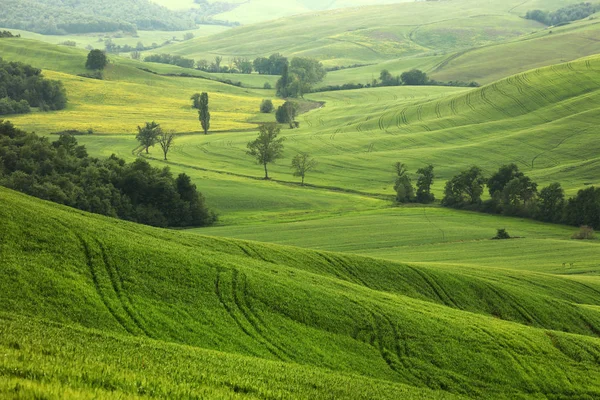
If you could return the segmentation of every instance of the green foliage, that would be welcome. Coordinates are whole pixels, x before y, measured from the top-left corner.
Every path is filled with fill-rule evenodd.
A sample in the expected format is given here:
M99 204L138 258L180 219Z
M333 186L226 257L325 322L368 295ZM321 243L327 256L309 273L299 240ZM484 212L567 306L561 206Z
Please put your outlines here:
M264 99L266 100L263 100L260 106L260 112L263 113L270 113L273 111L274 107L272 100L268 99Z
M287 123L291 129L295 128L296 124L295 119L298 111L298 107L297 103L290 101L286 101L283 105L279 106L276 112L276 120L278 123L285 124Z
M282 137L278 138L281 129L275 124L270 123L268 124L262 124L259 128L259 133L257 138L246 145L248 149L247 154L256 158L258 164L263 164L265 175L264 179L269 179L267 168L267 163L273 163L278 159L283 158L283 141L286 139Z
M194 29L194 24L187 16L176 13L147 0L130 0L124 1L110 0L106 1L90 0L83 0L75 2L58 2L51 0L15 0L0 3L0 26L27 30L44 34L58 35L69 33L77 34L95 32L110 32L123 31L129 33L135 33L136 29L145 30L179 30Z
M282 72L281 77L276 84L277 95L281 97L303 97L304 93L309 93L314 85L322 81L327 73L322 64L318 61L310 58L293 57L288 67L287 60L283 60L281 66Z
M563 189L559 183L553 183L548 186L540 190L538 197L538 204L537 219L547 222L552 222L556 223L562 221L565 207L565 194Z
M184 68L194 68L195 64L194 60L183 57L179 55L161 54L155 54L144 57L144 62L152 62L166 64L175 65Z
M417 69L415 69L405 72L400 75L400 79L404 85L412 85L416 86L421 85L426 85L429 81L427 74Z
M442 205L456 208L471 207L480 203L484 185L486 181L483 175L483 171L479 167L473 166L457 175L448 181L445 186L444 197L442 200Z
M108 64L108 59L106 54L103 50L95 49L89 52L87 58L85 66L87 69L96 70L103 70Z
M139 142L141 147L145 150L147 155L149 152L149 148L155 145L157 141L159 136L162 134L162 130L159 124L153 121L151 122L146 122L144 127L139 126L137 127L138 133L136 136L136 140Z
M45 79L40 70L29 65L17 62L9 62L3 61L0 57L0 115L15 114L24 114L30 112L30 107L38 107L43 111L65 109L67 102L66 91L62 82L58 81Z
M210 129L210 120L211 116L209 110L209 102L208 93L202 92L199 98L198 105L198 117L205 135L208 134L208 130Z
M0 31L0 38L17 38L21 36L20 34L14 35L9 31L5 30L4 31Z
M396 179L394 187L396 194L395 198L397 202L403 203L412 202L415 198L414 193L414 189L412 185L411 181L407 174L407 169L406 165L400 162L396 162L394 165L394 169L396 173Z
M317 161L313 158L307 153L299 153L292 159L291 166L294 170L293 176L301 177L301 184L304 185L305 177L306 173L314 169L318 165Z
M600 11L600 5L588 3L572 4L549 13L538 9L527 11L525 18L537 21L546 25L559 25L586 18L591 15L599 11Z
M275 53L268 57L260 57L256 58L253 62L253 67L255 71L262 75L282 75L285 67L289 65L287 58L278 53Z
M9 122L1 122L0 127L0 158L4 175L0 181L2 185L34 196L87 211L156 226L204 226L214 222L215 216L204 206L204 199L184 173L175 180L168 168L160 169L151 167L147 161L139 159L130 164L114 156L104 160L88 157L85 147L79 145L73 135L62 135L51 144L47 139L15 129Z
M565 210L565 219L568 224L576 226L589 226L595 229L600 229L600 188L595 188L594 186L578 191L576 196L568 200Z
M435 200L435 196L431 192L431 188L434 180L433 165L430 164L426 167L421 168L417 170L418 177L417 184L416 201L420 203L430 203Z
M498 228L496 236L492 239L499 240L510 239L511 237L505 228Z

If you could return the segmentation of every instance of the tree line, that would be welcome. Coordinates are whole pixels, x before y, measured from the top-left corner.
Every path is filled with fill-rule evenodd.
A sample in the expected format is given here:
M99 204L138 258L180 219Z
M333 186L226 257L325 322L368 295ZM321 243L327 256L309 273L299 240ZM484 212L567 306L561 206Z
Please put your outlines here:
M22 36L19 34L15 35L11 32L6 30L2 31L0 31L0 38L19 38Z
M113 155L103 160L89 157L84 146L79 145L73 135L61 134L56 141L19 130L9 122L0 121L0 185L43 199L91 212L150 225L165 227L203 226L212 224L217 218L206 206L204 199L187 175L181 174L174 178L168 168L155 168L141 158L129 164Z
M0 58L0 115L30 113L30 107L38 107L44 111L65 109L67 102L66 91L62 83L63 82L45 79L41 73L41 70L20 62L7 62Z
M186 13L173 11L147 0L81 0L68 2L49 0L12 0L0 2L0 26L31 31L43 34L74 34L96 32L112 32L121 31L134 34L138 29L145 30L160 30L177 31L194 29L196 24L192 16Z
M570 5L569 5L552 12L548 12L537 9L527 11L525 18L537 21L543 24L555 26L586 18L600 10L600 4L592 4L588 2Z
M559 223L576 226L589 226L595 229L600 229L600 188L590 187L579 191L576 196L567 199L560 183L553 183L539 190L537 183L520 171L516 164L508 164L502 166L488 178L480 167L472 166L456 175L446 182L441 205L448 207L497 214L530 218L546 222ZM394 167L397 176L394 188L396 192L396 201L403 203L410 202L429 203L435 200L431 190L434 176L432 164L417 171L418 177L416 194L407 172L406 165L397 162ZM486 186L488 190L489 199L481 200Z

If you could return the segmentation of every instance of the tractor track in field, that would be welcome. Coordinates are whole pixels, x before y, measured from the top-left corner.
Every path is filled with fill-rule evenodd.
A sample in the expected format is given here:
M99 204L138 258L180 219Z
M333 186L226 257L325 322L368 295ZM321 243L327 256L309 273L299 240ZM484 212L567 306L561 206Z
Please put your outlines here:
M453 308L458 309L462 309L454 300L445 290L436 280L426 273L418 268L411 266L407 266L416 273L433 292L442 303L447 306Z
M264 341L284 355L290 360L294 357L286 351L286 350L268 337L267 333L268 329L265 323L252 308L248 300L248 291L247 278L245 274L240 274L238 270L234 269L232 272L232 290L234 302L237 308L242 314L247 322L251 325L260 337ZM242 281L242 292L243 296L240 296L238 288L239 284L240 276Z
M152 336L143 325L135 314L129 298L125 301L122 289L123 280L115 276L118 272L113 272L111 267L103 245L100 241L94 239L95 243L100 247L100 257L104 268L96 266L89 242L83 236L61 221L55 219L55 221L61 225L77 239L83 251L86 260L86 264L91 275L97 293L103 304L111 315L125 331L132 335L139 336L140 332L148 337L152 338ZM100 274L104 271L108 277L113 294L117 302L129 318L129 321L120 313L115 308L113 304L109 300L109 296L103 288L100 282ZM132 324L138 329L132 329Z
M540 157L555 150L559 147L566 141L571 138L581 133L583 133L587 132L590 128L588 128L573 133L563 138L554 146L550 149L545 149L540 153L535 156L532 160L531 165L531 167L533 170L535 161ZM559 160L553 157L549 159L557 164L560 164Z
M346 264L337 262L331 257L325 253L318 252L320 253L316 253L323 258L326 262L335 268L343 270L347 275L349 279L347 280L350 282L361 285L368 288L372 288L367 282L363 280L355 270Z
M226 311L243 333L252 339L264 345L267 351L280 360L285 361L278 352L269 345L267 341L261 340L261 336L254 333L242 322L245 320L251 327L252 325L246 318L243 319L239 317L232 306L226 301L221 288L221 274L227 270L218 267L216 268L215 287L215 293L219 301ZM236 304L234 299L235 306L243 315L243 313ZM231 287L234 288L233 277ZM232 291L232 298L236 296Z

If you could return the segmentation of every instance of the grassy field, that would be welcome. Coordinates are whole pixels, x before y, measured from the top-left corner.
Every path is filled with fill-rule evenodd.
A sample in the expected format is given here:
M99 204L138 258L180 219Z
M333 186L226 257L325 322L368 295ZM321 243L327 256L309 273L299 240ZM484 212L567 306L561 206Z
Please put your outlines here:
M63 81L67 90L69 101L68 109L59 112L37 113L12 117L13 122L27 129L42 133L54 132L66 129L91 130L98 133L135 133L137 126L151 120L156 120L166 129L182 132L197 132L201 130L196 111L191 108L190 96L198 92L209 91L212 116L212 131L223 131L255 128L254 118L260 120L259 109L262 98L274 98L274 91L262 91L258 92L219 83L205 79L163 77L140 70L140 68L149 68L160 73L182 73L185 69L158 64L148 64L115 57L105 71L105 81L85 78L74 75L87 72L84 68L87 52L69 47L55 46L25 39L3 40L0 44L3 58L27 63L43 68L46 77Z
M279 52L289 56L308 56L320 59L327 65L349 65L359 63L374 63L421 54L433 55L437 53L486 44L515 37L540 29L543 25L521 18L510 11L519 1L482 3L472 0L461 0L450 3L444 2L413 2L380 6L353 8L305 14L239 28L215 35L165 47L167 52L201 58L211 58L218 54L225 56L244 56L253 58ZM253 6L251 1L246 6Z
M298 182L291 174L290 159L298 152L310 152L319 162L318 168L307 176L307 183L323 188L334 188L391 197L394 178L391 165L398 160L408 164L410 173L431 162L435 167L434 192L440 199L445 181L461 170L473 164L480 166L489 175L502 164L514 162L541 185L559 181L570 195L588 185L599 184L597 171L599 150L595 136L598 114L598 82L600 78L600 58L594 57L576 62L535 70L477 89L434 87L401 87L312 94L308 98L325 102L325 106L300 117L301 128L296 130L283 129L282 135L286 137L285 159L270 167L272 177L279 181ZM215 135L187 135L180 138L170 157L171 165L225 173L248 179L261 177L261 168L245 153L246 143L254 137L255 132L229 132ZM113 137L85 137L83 143L106 153L114 151L124 154L136 145L132 138L117 140ZM159 158L158 148L150 156Z
M0 250L4 263L0 304L0 345L7 356L0 358L0 393L22 392L26 399L38 394L72 394L78 397L229 397L360 398L444 398L452 396L508 398L550 397L554 398L593 397L600 395L600 341L594 337L600 326L599 281L591 279L509 269L405 265L354 256L209 237L150 228L74 211L0 188L1 210Z

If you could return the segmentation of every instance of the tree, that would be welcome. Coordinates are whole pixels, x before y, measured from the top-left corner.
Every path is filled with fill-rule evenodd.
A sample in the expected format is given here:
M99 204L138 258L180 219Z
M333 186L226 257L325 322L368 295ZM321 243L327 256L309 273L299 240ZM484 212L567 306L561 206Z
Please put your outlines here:
M510 180L505 186L500 197L502 204L503 212L510 215L517 215L521 214L528 215L533 215L533 212L528 212L525 207L532 205L532 201L537 192L537 184L528 177L526 176L520 176Z
M100 50L96 49L95 50L91 50L88 54L86 63L85 68L93 70L102 70L108 65L108 60L105 52Z
M417 69L410 70L412 71L405 72L401 74L400 78L404 85L425 85L430 80L425 73Z
M284 98L288 97L289 73L289 67L287 63L282 66L282 71L281 76L277 82L276 85L276 92L277 96Z
M487 182L489 193L492 198L497 198L504 189L507 184L513 179L522 177L525 175L519 171L518 166L513 163L500 166L499 170L490 177Z
M586 225L596 229L600 229L600 188L596 188L592 186L583 190L579 190L576 196L568 200L565 212L566 217L565 218L567 223L571 225L578 226Z
M263 113L270 113L273 111L274 107L273 103L270 99L266 99L262 101L260 108L260 112Z
M203 92L200 96L198 106L199 110L198 113L200 122L206 136L210 127L210 115L208 103L209 103L208 96L207 92Z
M269 74L270 74L271 70L271 64L268 58L262 57L257 57L253 62L253 67L255 71L262 75Z
M301 177L302 181L301 183L304 187L305 174L311 170L313 170L317 165L317 161L311 157L308 153L300 153L293 157L291 165L294 170L293 176Z
M431 164L426 167L421 168L417 170L417 174L419 174L417 181L417 193L416 198L417 202L422 203L429 203L434 202L435 198L433 194L431 194L431 186L433 182L434 176L433 169L435 168Z
M288 96L297 97L302 97L306 93L310 91L313 85L322 81L327 73L323 66L319 61L310 58L296 57L291 60L289 69L289 73L295 77L295 79L290 81L288 78Z
M297 111L297 107L296 103L290 101L286 101L282 106L278 107L276 114L276 118L277 122L283 124L288 123L291 130L296 127L295 119Z
M164 159L166 162L167 158L167 153L169 152L170 148L174 142L175 136L174 132L166 132L161 130L158 135L157 137L157 141L161 147L162 150L164 155Z
M452 207L462 207L466 205L470 205L479 204L481 201L481 196L483 192L483 187L486 181L482 171L479 167L474 166L466 170L461 172L446 183L445 190L445 195L442 201L442 205Z
M195 93L195 94L191 96L190 101L191 99L193 103L191 107L199 110L200 108L200 100L201 94L199 93Z
M399 77L395 77L387 70L385 69L381 71L380 76L381 86L399 86L400 84L400 79Z
M550 222L558 222L562 220L565 204L564 191L559 183L552 183L540 191L538 198L538 207L537 218L543 221Z
M267 164L274 162L278 159L283 157L283 142L285 138L278 138L281 129L274 123L267 124L264 124L259 127L259 133L257 138L247 144L248 149L247 154L256 158L258 164L263 164L265 175L265 179L269 179L267 168Z
M160 125L153 121L151 122L146 122L144 127L137 126L138 132L136 138L140 143L141 146L145 149L147 154L149 153L149 147L154 146L162 132Z
M410 179L406 173L407 172L406 165L400 162L396 162L394 165L394 169L397 175L394 187L396 194L396 201L403 203L410 202L414 200L414 190Z

